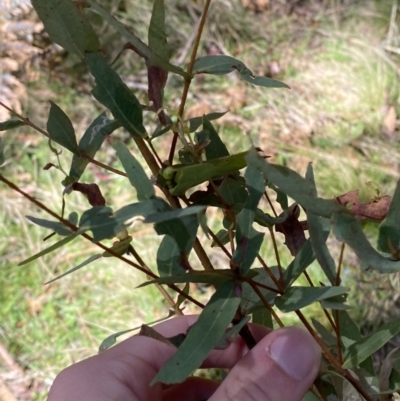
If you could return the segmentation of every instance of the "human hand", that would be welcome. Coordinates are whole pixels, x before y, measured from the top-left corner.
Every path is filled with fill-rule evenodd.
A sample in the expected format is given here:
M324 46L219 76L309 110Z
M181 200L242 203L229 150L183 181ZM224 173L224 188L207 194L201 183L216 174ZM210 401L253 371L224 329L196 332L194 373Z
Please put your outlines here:
M206 399L210 401L300 401L311 386L319 370L321 355L320 348L308 332L298 327L289 327L270 332L262 326L250 324L250 328L258 344L249 351L241 338L237 339L228 349L212 351L201 367L207 368L214 367L231 369L229 374L222 383L196 377L189 377L185 382L171 386L157 383L150 387L150 383L162 366L176 351L174 347L146 336L133 336L108 350L71 366L58 375L50 391L47 401L198 401ZM197 316L180 316L153 327L157 331L167 338L186 331L197 320Z

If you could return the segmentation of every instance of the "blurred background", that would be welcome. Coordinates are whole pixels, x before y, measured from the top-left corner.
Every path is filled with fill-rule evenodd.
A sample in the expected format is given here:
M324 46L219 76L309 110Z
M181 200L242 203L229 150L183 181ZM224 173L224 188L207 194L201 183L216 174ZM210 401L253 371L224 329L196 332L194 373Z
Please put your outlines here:
M292 90L270 90L250 86L233 74L223 77L199 76L193 81L186 109L186 117L200 116L213 111L229 111L216 125L232 153L249 149L249 135L274 162L287 165L303 175L309 161L313 163L320 196L334 197L359 188L361 200L368 201L380 195L392 194L399 174L400 162L399 144L400 42L398 0L213 0L198 56L223 53L237 57L257 74L283 80ZM103 339L116 332L129 329L168 316L168 306L155 287L134 288L147 279L135 270L112 259L98 261L50 285L43 284L97 252L95 246L79 240L26 266L17 266L19 262L45 247L43 240L49 232L29 223L25 215L49 218L16 193L0 184L0 223L3 231L0 237L0 401L27 400L44 400L52 380L61 369L74 362L95 353ZM67 112L79 137L102 109L91 96L92 79L81 61L50 41L29 2L24 0L0 0L0 100L45 129L51 99ZM11 181L59 214L62 206L63 174L57 169L42 170L47 163L56 163L55 155L49 152L47 139L25 127L1 133L6 159L1 172ZM349 303L355 306L350 312L365 332L399 314L400 302L399 276L361 275L356 257L346 249L343 276L344 284L351 287ZM188 61L204 1L167 0L167 30L172 51L172 62L184 67ZM151 0L100 0L103 4L145 41L152 7ZM124 180L90 165L83 178L83 182L97 182L109 204L116 207L134 201L134 193ZM146 70L141 58L125 51L114 66L140 100L146 102ZM155 269L154 255L160 240L149 227L136 220L133 226L134 245L150 268ZM109 60L113 60L126 43L96 15L89 13ZM182 82L178 77L171 76L165 91L165 104L171 114L179 106ZM85 211L89 206L82 196L72 194L67 196L67 210ZM105 144L96 158L115 167L119 167L113 151ZM166 154L171 137L167 134L154 142L160 154ZM321 310L316 305L307 308L307 316L324 321ZM212 250L211 259L220 267L228 267L218 250ZM274 265L272 247L266 242L263 252L267 261ZM324 279L317 266L311 266L311 274L315 283ZM338 261L340 247L333 238L328 238L333 254ZM66 170L72 157L64 150L59 159ZM372 239L378 230L376 224L363 223ZM200 298L211 295L207 288L193 289ZM11 118L6 110L0 107L0 122ZM217 225L218 214L208 215L210 225ZM289 324L296 321L292 315L284 315L284 320ZM281 247L284 265L290 258ZM185 312L196 312L189 304Z

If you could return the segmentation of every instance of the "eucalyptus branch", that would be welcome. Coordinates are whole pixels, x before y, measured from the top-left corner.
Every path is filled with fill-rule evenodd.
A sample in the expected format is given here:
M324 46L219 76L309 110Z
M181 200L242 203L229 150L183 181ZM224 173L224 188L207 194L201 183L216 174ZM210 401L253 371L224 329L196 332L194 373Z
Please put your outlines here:
M36 199L20 189L20 188L13 183L8 180L0 173L0 181L4 182L8 186L12 189L20 194L38 207L42 210L46 212L58 220L63 224L74 232L78 231L78 227L77 227L57 214L47 207L41 202ZM99 242L94 242L92 237L86 233L82 233L81 236L110 254L138 270L148 275L153 279L157 279L160 277L155 274L150 270L143 267L135 263L123 256L115 252L113 249L106 246ZM181 295L186 299L191 302L200 307L200 308L204 308L204 305L189 295L185 293L178 287L172 284L167 284L167 286Z
M200 43L208 12L212 0L206 0L206 1L201 18L199 24L196 37L194 43L192 52L187 71L188 74L192 74L193 67L196 59L197 55L198 48ZM185 105L189 89L192 79L186 78L185 81L180 104L178 114L181 118L183 117ZM174 132L172 140L171 145L170 151L168 159L170 164L172 165L176 147L178 136L178 132Z

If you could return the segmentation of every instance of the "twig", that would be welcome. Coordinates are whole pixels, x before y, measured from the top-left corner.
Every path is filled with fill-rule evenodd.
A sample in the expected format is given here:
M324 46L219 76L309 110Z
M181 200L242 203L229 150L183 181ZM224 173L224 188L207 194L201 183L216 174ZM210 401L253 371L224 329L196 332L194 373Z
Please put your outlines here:
M198 28L197 33L192 52L190 61L187 69L187 73L192 74L193 67L197 56L197 53L200 42L206 19L207 15L211 2L211 0L206 0L206 1L200 21ZM188 93L192 78L188 79L185 79L185 81L178 113L179 117L183 117L185 105ZM175 152L178 137L178 133L174 132L171 145L168 161L172 164Z
M280 281L284 287L284 281L283 270L281 265L279 252L278 250L276 241L275 236L273 232L273 228L272 227L268 227L271 237L273 244L273 246L277 263L280 277Z
M296 313L301 321L316 341L320 346L323 353L328 360L340 373L343 376L348 380L365 399L365 401L374 401L362 386L357 380L357 379L352 376L348 370L342 368L339 362L319 336L316 333L304 316L301 311L297 310Z
M49 214L55 218L75 232L78 231L78 227L77 227L61 217L59 215L48 208L42 203L28 194L23 191L18 187L0 174L0 181L4 182L7 185L12 189L19 193L37 206L41 209ZM160 277L152 272L147 270L141 266L135 263L123 256L118 254L112 249L106 246L99 242L94 242L92 237L85 233L82 233L81 236L86 239L93 243L105 251L109 253L115 257L134 267L147 275L150 275L153 279L157 279ZM182 295L186 299L192 302L198 306L204 309L204 305L189 295L184 293L180 288L172 284L167 284L167 286Z
M264 305L268 310L271 314L280 327L284 327L284 325L283 323L272 307L256 285L255 285L250 282L249 283L260 299Z

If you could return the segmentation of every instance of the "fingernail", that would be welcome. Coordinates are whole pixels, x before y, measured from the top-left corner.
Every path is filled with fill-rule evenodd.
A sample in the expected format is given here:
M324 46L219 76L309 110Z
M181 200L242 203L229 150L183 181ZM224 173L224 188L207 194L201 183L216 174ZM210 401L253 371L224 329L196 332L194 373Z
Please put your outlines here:
M277 336L267 348L267 351L272 359L292 378L299 381L305 379L311 371L319 367L321 356L321 350L319 346L310 334L304 329L300 327L282 328L276 332Z

